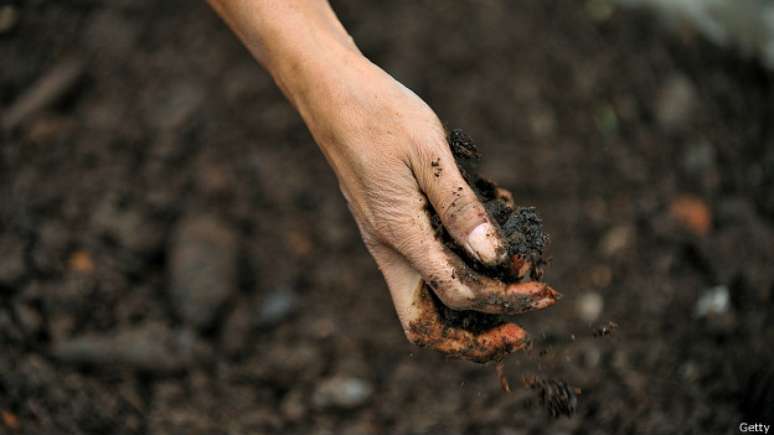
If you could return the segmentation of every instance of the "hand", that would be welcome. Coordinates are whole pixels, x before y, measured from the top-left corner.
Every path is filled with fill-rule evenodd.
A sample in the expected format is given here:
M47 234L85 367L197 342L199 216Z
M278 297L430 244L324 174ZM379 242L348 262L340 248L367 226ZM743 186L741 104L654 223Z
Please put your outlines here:
M456 310L474 310L494 314L516 314L553 305L556 296L547 285L535 282L508 284L477 274L438 239L431 225L428 209L432 205L450 235L469 255L483 263L492 265L509 260L496 227L471 189L461 176L447 143L445 131L434 112L417 96L364 57L349 39L330 29L343 29L327 22L330 14L315 10L289 20L296 25L303 20L313 37L262 48L256 55L269 69L282 89L300 113L335 172L366 245L383 273L407 338L413 343L472 360L486 361L525 346L526 333L515 324L505 324L477 335L462 329L448 327L441 320L428 292L434 292L445 305ZM244 28L239 34L252 46ZM278 19L288 19L287 14L270 21L276 27ZM232 23L243 16L230 17L226 19ZM306 49L311 43L316 49Z
M312 133L336 172L342 190L367 246L387 281L396 309L408 339L415 343L469 359L483 361L524 346L526 333L515 324L506 324L477 336L463 330L446 327L440 320L427 291L433 291L446 306L458 310L474 310L496 314L514 314L547 307L555 302L554 295L544 284L534 282L508 285L480 275L471 270L437 238L430 221L428 206L436 210L448 232L473 258L491 265L507 260L496 226L458 170L448 145L445 132L436 115L420 98L364 58L354 55L338 67L333 80L317 82L320 95L307 98L300 108Z

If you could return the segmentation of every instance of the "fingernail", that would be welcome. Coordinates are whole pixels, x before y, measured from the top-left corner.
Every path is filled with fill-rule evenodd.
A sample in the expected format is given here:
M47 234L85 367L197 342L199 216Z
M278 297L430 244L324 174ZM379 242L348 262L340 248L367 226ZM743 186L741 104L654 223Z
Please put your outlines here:
M533 303L532 308L535 309L541 309L546 308L556 303L562 298L562 294L550 287L546 285L544 289L537 295L542 298Z
M548 285L543 283L543 288L540 293L539 293L534 296L539 296L543 298L550 299L557 301L562 298L562 294L557 291Z
M496 229L490 223L486 222L479 225L471 231L468 237L467 243L469 251L477 257L482 263L489 264L495 264L498 260L499 242L498 242Z
M557 302L557 299L549 297L547 297L539 300L533 303L530 308L534 310L539 310L547 308L553 305Z

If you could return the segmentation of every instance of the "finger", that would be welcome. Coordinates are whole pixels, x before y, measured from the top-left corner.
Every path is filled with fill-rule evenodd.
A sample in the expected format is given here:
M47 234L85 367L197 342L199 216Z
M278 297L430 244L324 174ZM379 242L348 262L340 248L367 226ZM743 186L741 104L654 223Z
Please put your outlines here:
M478 334L444 324L430 294L430 290L416 270L398 253L386 246L374 246L371 251L389 287L395 308L407 338L411 342L419 346L436 350L450 356L478 362L485 362L500 359L507 354L527 346L527 333L515 324L507 323Z
M412 164L414 172L421 189L429 199L447 231L458 244L464 247L471 256L484 264L494 265L505 260L507 253L497 226L488 215L484 207L459 171L452 154L444 139L442 143L421 148L432 150L420 153Z
M490 288L487 292L487 296L482 298L474 305L469 309L491 314L502 314L513 315L531 311L541 310L549 307L555 304L561 298L561 294L545 283L533 281L528 282L509 284L503 290Z
M503 324L478 334L460 328L456 328L446 325L441 318L430 296L431 289L424 283L419 283L413 291L413 302L409 312L416 317L404 326L408 339L418 346L431 348L453 357L457 357L481 363L501 359L507 354L523 348L527 345L527 333L517 325L510 323Z
M408 325L417 320L421 314L415 305L413 291L418 286L424 283L423 278L402 256L389 247L382 245L368 247L382 274L389 289L393 303L400 321L406 332Z
M446 306L452 309L461 310L469 309L494 314L519 314L527 311L542 309L553 305L560 295L546 284L537 282L507 284L501 281L478 274L439 240L435 237L431 222L426 210L420 208L399 219L393 218L397 227L387 232L385 243L406 259L409 264L424 280Z

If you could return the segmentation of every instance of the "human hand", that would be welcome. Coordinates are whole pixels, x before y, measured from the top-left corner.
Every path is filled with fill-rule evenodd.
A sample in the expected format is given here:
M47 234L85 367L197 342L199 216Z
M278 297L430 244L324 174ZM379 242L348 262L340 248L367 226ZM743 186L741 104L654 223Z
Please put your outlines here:
M471 258L488 265L509 261L497 227L460 173L449 147L444 129L434 112L418 97L383 71L364 58L354 55L340 64L330 82L319 80L316 94L308 94L298 106L315 138L334 169L365 243L384 276L406 335L413 343L470 360L488 361L525 346L526 333L515 324L507 323L478 334L444 324L428 292L434 292L446 306L456 310L474 310L492 314L515 314L547 307L556 302L556 294L545 284L537 282L507 284L479 274L471 269L439 239L431 224L429 207L436 211L447 231Z
M458 170L446 139L445 131L435 113L417 96L363 56L355 46L325 1L247 2L240 0L211 0L216 8L273 76L280 87L299 112L336 174L341 188L367 247L385 278L406 336L412 343L475 361L488 361L525 346L526 333L511 322L477 333L444 324L430 294L434 293L444 305L455 310L473 310L493 314L515 314L547 307L556 302L556 293L546 285L538 282L506 283L478 274L439 240L431 224L429 207L436 211L448 233L472 258L488 266L510 261L497 227Z

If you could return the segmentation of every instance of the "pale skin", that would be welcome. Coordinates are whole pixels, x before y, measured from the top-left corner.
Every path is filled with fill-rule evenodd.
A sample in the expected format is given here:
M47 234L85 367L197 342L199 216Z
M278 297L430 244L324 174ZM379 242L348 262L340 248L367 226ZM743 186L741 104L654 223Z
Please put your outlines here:
M427 210L428 202L437 211L446 230L473 258L490 265L508 261L497 228L459 172L447 143L445 131L436 114L423 100L363 56L326 0L208 0L255 57L269 72L288 99L300 114L333 170L367 247L385 278L399 318L408 339L413 343L470 360L485 361L523 347L527 333L511 322L477 335L442 325L425 292L434 291L445 305L453 309L470 309L490 313L515 314L552 305L557 295L545 284L533 282L508 284L470 273L459 273L463 262L434 236Z

